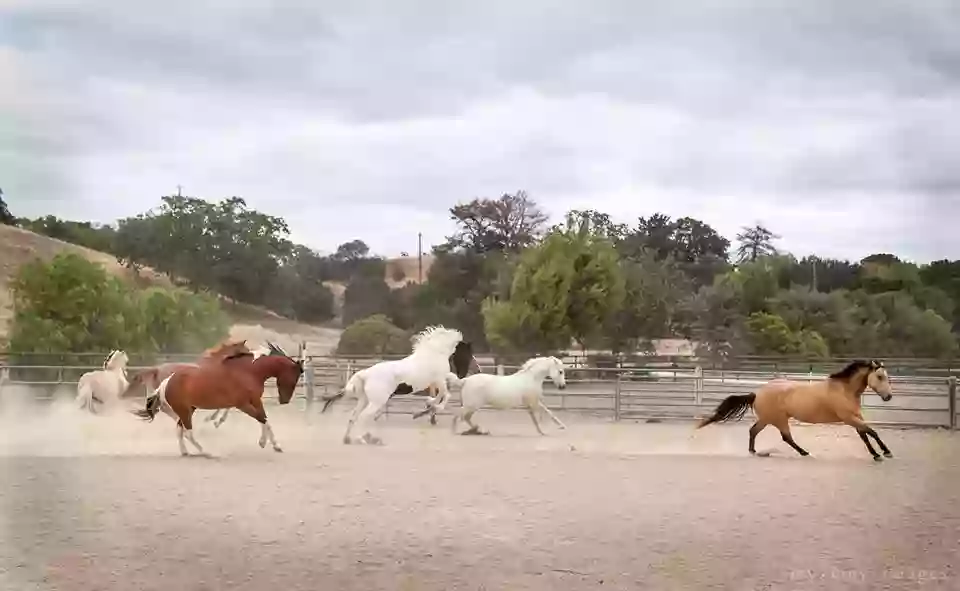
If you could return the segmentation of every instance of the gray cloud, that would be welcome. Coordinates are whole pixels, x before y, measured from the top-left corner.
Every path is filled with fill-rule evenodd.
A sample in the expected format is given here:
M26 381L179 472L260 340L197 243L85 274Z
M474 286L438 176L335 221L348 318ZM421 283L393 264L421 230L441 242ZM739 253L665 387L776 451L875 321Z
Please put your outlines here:
M277 9L247 1L111 2L104 0L0 0L0 182L16 211L113 219L145 209L178 184L209 199L239 193L256 206L290 218L295 236L325 250L360 236L384 254L412 249L418 230L435 243L451 230L445 209L457 201L525 188L557 217L568 207L596 207L626 219L659 211L702 218L731 237L741 225L762 221L784 236L781 245L795 252L858 257L881 249L924 260L954 254L953 225L960 202L960 122L960 6L948 1L853 0L844 3L743 0L666 3L619 1L558 5L553 2L320 2Z

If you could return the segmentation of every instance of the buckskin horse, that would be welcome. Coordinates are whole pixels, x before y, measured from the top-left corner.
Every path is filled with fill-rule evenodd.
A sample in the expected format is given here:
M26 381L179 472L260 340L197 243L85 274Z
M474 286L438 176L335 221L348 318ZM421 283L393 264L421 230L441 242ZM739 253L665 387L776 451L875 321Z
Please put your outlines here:
M237 408L261 423L260 447L265 447L268 440L276 452L282 452L269 423L262 401L264 385L268 378L276 378L280 405L289 403L303 371L303 361L290 358L279 346L268 343L269 353L256 359L250 350L236 352L223 358L204 359L196 366L183 367L162 381L154 394L148 398L144 409L131 412L145 420L152 420L160 410L177 421L177 436L181 454L187 457L186 438L202 455L204 451L193 435L192 415L196 409L214 409Z
M699 422L697 429L713 423L742 419L747 409L752 407L757 420L750 428L748 450L750 454L755 454L755 438L768 425L773 425L780 431L782 439L802 456L810 455L794 441L789 428L790 417L806 423L844 423L855 429L875 461L881 461L882 457L875 450L868 437L873 437L886 458L891 458L892 454L873 428L863 420L861 408L861 398L868 386L886 402L893 398L888 374L882 362L856 360L823 381L811 383L777 379L766 384L755 393L729 396L720 403L713 414Z

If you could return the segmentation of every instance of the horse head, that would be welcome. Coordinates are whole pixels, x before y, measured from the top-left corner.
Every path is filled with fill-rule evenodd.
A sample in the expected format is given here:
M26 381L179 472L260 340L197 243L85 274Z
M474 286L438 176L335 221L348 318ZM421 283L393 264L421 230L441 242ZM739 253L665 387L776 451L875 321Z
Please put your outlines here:
M103 369L108 370L124 370L129 360L127 354L121 350L113 350L106 360L103 365Z
M463 341L463 335L459 330L446 328L441 325L429 326L417 334L412 337L413 353L427 352L431 354L441 355L445 358L449 358L454 352L458 344Z
M868 361L860 360L855 360L839 371L829 375L830 379L843 382L854 389L859 395L868 387L875 392L885 401L889 401L892 397L892 392L887 371L882 362L875 360Z
M868 387L880 396L883 401L889 401L892 397L892 390L887 371L882 362L873 359L869 364L869 370L866 381Z
M526 372L530 372L541 380L547 377L560 389L565 389L564 365L560 359L556 357L550 356L548 357L537 357L527 360L516 373Z
M279 400L280 404L287 404L291 400L304 369L304 359L293 359L278 345L268 342L266 354L255 361L267 359L271 366L271 376L276 378Z
M472 352L472 344L467 341L462 341L456 344L453 354L450 357L450 364L453 371L460 380L468 376L471 364L476 364L479 372L479 366Z

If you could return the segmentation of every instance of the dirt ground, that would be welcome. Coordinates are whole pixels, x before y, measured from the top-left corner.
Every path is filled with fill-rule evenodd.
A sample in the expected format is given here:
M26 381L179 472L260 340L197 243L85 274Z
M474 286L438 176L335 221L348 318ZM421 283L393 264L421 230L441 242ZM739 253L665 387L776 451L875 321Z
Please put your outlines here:
M486 437L453 437L445 420L435 428L396 414L378 422L385 447L341 445L347 404L325 416L291 407L268 409L284 454L258 448L259 426L237 412L219 430L202 421L195 433L214 458L180 458L171 421L163 417L146 424L125 413L109 417L80 416L70 408L4 409L0 415L0 465L3 469L0 589L120 591L217 590L485 590L648 589L656 590L959 589L960 562L960 437L943 431L880 430L896 458L873 463L855 434L841 427L795 429L794 436L814 457L797 458L771 429L761 434L757 447L775 450L770 458L751 458L745 452L748 422L693 432L690 424L620 424L564 414L567 432L545 423L549 436L538 437L525 414L485 412L476 419L494 433Z

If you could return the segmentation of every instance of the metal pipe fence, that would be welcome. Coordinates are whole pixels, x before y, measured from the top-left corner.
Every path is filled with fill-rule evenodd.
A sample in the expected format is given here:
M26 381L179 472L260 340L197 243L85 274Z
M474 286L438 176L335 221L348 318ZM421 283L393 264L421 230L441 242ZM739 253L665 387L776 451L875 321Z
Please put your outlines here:
M752 367L717 369L703 366L667 367L656 365L629 367L594 367L572 366L567 370L567 388L559 391L548 379L544 385L545 401L551 408L619 420L691 420L708 415L725 396L751 392L775 377L803 380L822 380L839 365L834 362L824 372L801 368L759 369ZM870 422L889 425L958 428L960 421L956 376L918 367L911 371L889 370L895 398L886 403L868 392L863 399L864 417ZM352 374L381 360L377 358L312 356L306 360L304 376L295 393L295 401L307 411L318 401L339 391ZM44 399L68 388L75 388L80 375L101 365L25 365L7 366L0 363L0 397L8 386L25 386L35 398ZM390 414L412 413L423 408L424 396L415 394L392 397L385 411ZM505 365L492 358L478 357L480 368L485 373L509 374L517 370L520 365ZM265 399L276 398L275 380L266 383ZM459 397L455 391L445 414L457 408ZM147 366L130 365L127 372L134 372Z

